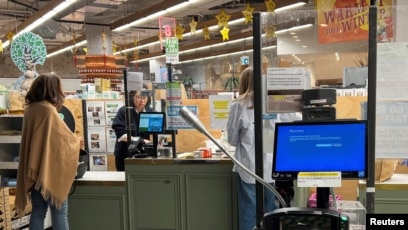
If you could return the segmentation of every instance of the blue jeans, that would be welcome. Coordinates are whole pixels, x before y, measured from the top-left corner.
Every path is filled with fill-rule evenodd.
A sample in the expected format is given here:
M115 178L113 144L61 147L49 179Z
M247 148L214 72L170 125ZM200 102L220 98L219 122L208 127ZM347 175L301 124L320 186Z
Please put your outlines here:
M31 189L31 199L32 209L29 226L29 230L44 230L44 222L48 208L49 206L51 211L51 216L52 226L53 230L69 230L68 217L68 202L69 201L65 200L61 207L61 209L57 209L54 205L51 205L49 201L44 200L41 194L38 190Z
M250 184L246 183L238 176L237 184L238 196L238 205L239 227L240 230L253 230L257 223L256 222L256 184ZM270 191L264 187L264 205L265 213L275 210L275 198L274 194Z

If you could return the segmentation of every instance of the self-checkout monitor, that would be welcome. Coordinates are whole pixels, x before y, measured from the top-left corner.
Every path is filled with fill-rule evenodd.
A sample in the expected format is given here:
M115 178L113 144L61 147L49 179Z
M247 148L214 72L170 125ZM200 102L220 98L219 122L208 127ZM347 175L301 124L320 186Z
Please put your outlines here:
M164 133L166 121L166 116L164 112L140 112L139 114L138 127L138 132L140 133L159 134Z
M272 178L286 180L296 180L299 172L341 172L342 179L367 179L368 167L367 159L368 155L368 129L366 120L336 120L334 121L319 121L301 122L279 123L275 124L274 150L272 174Z

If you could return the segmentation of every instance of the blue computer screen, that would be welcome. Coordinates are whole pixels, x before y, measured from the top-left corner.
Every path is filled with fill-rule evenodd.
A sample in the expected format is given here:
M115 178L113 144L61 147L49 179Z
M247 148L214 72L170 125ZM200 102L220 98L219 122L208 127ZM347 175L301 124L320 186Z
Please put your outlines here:
M161 112L141 112L140 114L139 112L138 131L140 133L163 133L165 128L165 113Z
M368 157L367 145L368 138L367 131L367 122L362 120L356 120L352 121L297 122L285 123L276 123L275 128L274 157L272 178L292 179L296 179L298 172L342 172L342 178L359 179L367 177L367 155Z

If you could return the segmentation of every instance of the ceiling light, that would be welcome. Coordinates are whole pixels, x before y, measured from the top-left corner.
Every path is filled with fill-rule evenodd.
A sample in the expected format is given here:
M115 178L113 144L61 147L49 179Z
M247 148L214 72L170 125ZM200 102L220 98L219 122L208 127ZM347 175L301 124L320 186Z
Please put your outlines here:
M302 6L306 4L306 2L300 2L296 3L282 7L275 9L275 11L276 13L291 9Z
M286 29L276 31L275 34L278 34L294 30L304 29L305 28L311 27L314 25L312 24L306 24L304 25L296 26Z
M86 44L87 44L87 40L85 40L80 42L79 42L74 45L68 46L66 47L49 54L46 57L48 58L56 55L66 51L68 50L72 50L73 48L82 46Z
M124 25L118 27L113 29L114 30L111 31L116 32L122 31L130 27L139 25L145 23L147 23L148 20L156 20L157 18L162 16L166 14L171 14L181 9L182 8L186 7L191 4L196 2L200 0L188 0L178 4L177 4L168 8L164 10L159 11L155 13L150 14L150 15L140 19L134 21Z

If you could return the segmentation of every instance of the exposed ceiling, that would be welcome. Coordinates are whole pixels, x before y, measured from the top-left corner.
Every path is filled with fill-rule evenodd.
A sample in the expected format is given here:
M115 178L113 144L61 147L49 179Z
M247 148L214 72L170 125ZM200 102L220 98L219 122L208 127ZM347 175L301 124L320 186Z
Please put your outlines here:
M77 0L75 3L62 12L55 16L50 20L37 28L33 32L39 34L43 39L48 51L52 51L68 44L72 43L73 35L77 38L86 37L85 25L98 26L106 26L113 29L130 22L147 16L154 13L185 1L186 0ZM197 29L201 29L206 25L216 25L217 21L215 17L223 8L226 13L232 15L230 20L243 17L242 13L248 2L255 11L266 11L265 0L199 0L188 6L171 14L167 14L164 16L175 18L178 23L189 31L189 24L193 18L198 22ZM7 39L7 35L10 31L14 34L23 28L20 28L29 24L43 12L49 12L45 9L63 0L0 0L0 37L4 43ZM112 35L112 41L123 49L125 45L133 44L135 40L140 41L148 41L157 39L159 24L157 17L140 25L132 27L120 32L114 32ZM243 24L235 25L230 28L230 41L235 38L244 36L241 32L251 26ZM203 41L205 37L201 37L187 38L182 41L181 45L187 46L192 44L196 44ZM277 8L295 2L299 2L296 0L275 0ZM309 1L305 8L313 6L313 1ZM219 32L210 35L220 39Z
M108 26L112 29L133 20L144 17L158 11L183 2L183 0L81 0L77 0L73 5L33 31L42 37L48 49L50 49L71 40L74 33L77 38L85 35L85 25ZM14 34L20 29L19 26L24 20L28 21L42 10L58 0L0 0L0 37L5 42L7 33L10 31ZM172 15L166 15L166 17L173 17L182 25L188 26L193 16L200 23L213 18L221 9L225 9L227 13L238 12L244 8L247 2L253 5L260 4L264 4L263 0L240 1L222 0L200 0L192 7L187 7L179 11ZM125 40L132 41L135 39L142 40L158 34L158 18L137 27L132 27L122 32L114 33L113 38L114 42L120 44L125 44ZM125 35L126 39L122 39Z
M147 16L185 1L186 0L76 0L75 3L33 31L42 37L49 53L62 47L73 44L73 37L85 39L87 26L103 26L111 30L133 21ZM175 18L178 24L185 28L185 32L189 32L190 28L189 24L193 18L198 22L197 31L207 26L217 25L216 15L220 13L222 9L231 16L230 21L239 18L243 18L242 12L246 7L248 3L257 11L266 12L265 0L198 0L191 5L165 16ZM0 37L4 43L10 30L14 34L20 30L42 14L48 12L49 7L64 0L0 0ZM133 45L136 40L142 45L158 40L159 24L158 18L154 18L139 25L131 27L120 32L112 32L113 43L123 50ZM293 24L309 21L314 25L316 20L314 0L275 0L277 8L301 1L308 3L294 11L277 14L274 23L279 29L289 27ZM224 53L229 53L252 48L252 40L239 43L224 45L207 51L184 55L183 59L193 59L198 57ZM186 37L179 44L181 51L195 47L206 46L222 41L219 30L211 31L211 41L206 41L203 35ZM315 52L325 48L329 53L338 49L320 45L316 41L316 28L311 28L298 33L303 42L308 42L307 46L314 48ZM229 41L252 36L252 25L240 24L229 25L230 29ZM156 45L156 47L148 47L149 52L139 55L146 57L157 55L161 52L160 47ZM292 53L300 54L310 52L306 51L292 52L296 50L292 46L290 51L278 50L281 54L288 55L288 59ZM287 42L292 38L284 35L278 35L280 41ZM355 47L347 49L341 44L336 44L342 46L340 50L355 51Z

